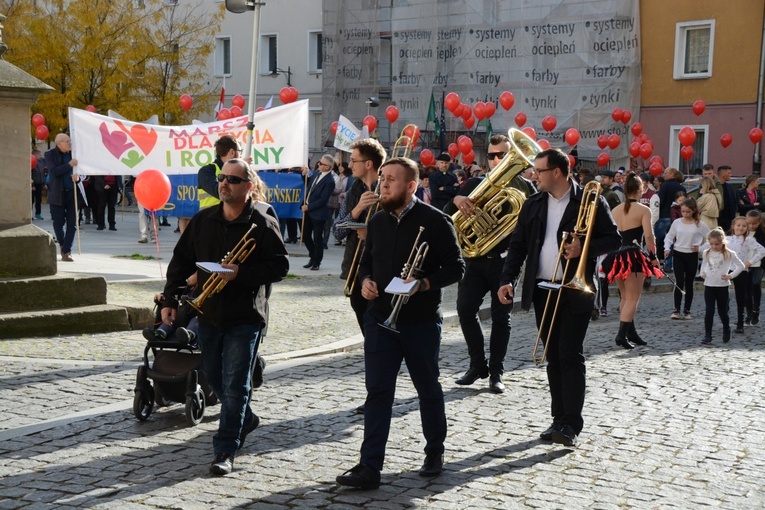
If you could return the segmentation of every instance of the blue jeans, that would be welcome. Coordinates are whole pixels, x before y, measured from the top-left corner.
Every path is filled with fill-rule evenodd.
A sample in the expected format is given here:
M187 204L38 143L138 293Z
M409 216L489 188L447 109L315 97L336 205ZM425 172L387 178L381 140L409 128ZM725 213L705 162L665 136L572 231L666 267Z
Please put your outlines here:
M259 343L262 328L261 324L244 324L220 327L199 322L199 341L202 352L202 369L208 383L218 397L221 403L220 421L218 430L213 439L214 452L235 455L240 445L239 437L244 424L251 422L253 414L249 405L249 395L251 387L251 375Z
M761 288L761 284L763 273L763 267L749 267L749 273L751 277L750 289L751 303L751 310L754 311L759 312L760 308L762 291Z
M371 310L364 315L365 337L365 373L367 394L364 417L364 438L361 450L361 463L380 473L383 465L387 440L389 435L396 381L403 359L406 363L412 381L418 394L421 422L426 444L424 449L427 454L443 454L447 428L443 390L438 380L439 374L438 363L442 324L441 320L412 324L397 324L400 333L391 332L378 325L385 319L376 317Z
M72 245L75 237L76 229L76 213L74 205L73 191L69 190L63 194L63 205L50 205L50 209L56 241L60 244L62 253L71 253ZM66 225L66 231L63 230Z

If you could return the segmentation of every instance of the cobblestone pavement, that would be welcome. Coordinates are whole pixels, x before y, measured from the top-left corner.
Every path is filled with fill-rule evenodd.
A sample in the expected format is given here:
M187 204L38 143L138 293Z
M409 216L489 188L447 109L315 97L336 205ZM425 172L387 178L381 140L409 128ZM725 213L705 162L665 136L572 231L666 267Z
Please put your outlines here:
M694 321L670 321L669 294L648 294L642 302L636 325L651 346L630 351L615 348L612 338L619 323L615 314L592 323L587 337L588 379L584 432L576 449L539 442L536 435L550 424L545 372L529 362L535 332L531 314L516 312L505 377L508 390L503 396L490 393L485 379L468 388L453 382L467 367L466 351L458 326L445 326L441 363L449 427L444 475L429 480L417 476L423 445L416 395L404 368L400 377L381 489L367 492L337 488L333 478L356 463L363 432L363 417L352 412L363 400L363 354L359 351L273 362L267 368L265 386L256 392L254 407L263 420L237 458L234 473L222 479L208 475L212 435L217 428L218 406L211 407L201 425L188 427L180 404L156 410L145 423L132 415L132 391L143 341L125 341L123 335L18 340L0 345L0 358L5 369L0 384L0 508L206 509L211 508L604 508L760 508L764 507L765 431L761 401L765 388L762 326L750 328L723 346L719 324L711 348L699 344L703 332L698 301ZM327 311L336 306L321 297L316 304Z

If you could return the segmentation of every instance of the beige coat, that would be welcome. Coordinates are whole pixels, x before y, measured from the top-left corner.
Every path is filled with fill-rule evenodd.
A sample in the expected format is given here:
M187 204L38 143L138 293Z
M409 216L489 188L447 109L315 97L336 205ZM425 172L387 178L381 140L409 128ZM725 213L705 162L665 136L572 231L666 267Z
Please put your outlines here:
M719 208L719 202L721 198L720 192L716 189L711 189L709 192L699 196L697 202L700 218L711 230L718 226Z

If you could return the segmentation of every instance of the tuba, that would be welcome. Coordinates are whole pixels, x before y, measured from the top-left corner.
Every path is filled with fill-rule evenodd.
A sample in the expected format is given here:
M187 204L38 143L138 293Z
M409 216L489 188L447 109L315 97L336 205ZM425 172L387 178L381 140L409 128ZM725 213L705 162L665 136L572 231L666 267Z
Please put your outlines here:
M532 161L541 150L534 140L519 130L511 128L508 133L511 149L503 159L468 196L475 207L473 216L466 216L460 211L455 212L452 216L460 246L465 257L470 258L479 257L487 254L514 230L521 207L527 196L533 192L531 186L519 175L526 167L533 165Z

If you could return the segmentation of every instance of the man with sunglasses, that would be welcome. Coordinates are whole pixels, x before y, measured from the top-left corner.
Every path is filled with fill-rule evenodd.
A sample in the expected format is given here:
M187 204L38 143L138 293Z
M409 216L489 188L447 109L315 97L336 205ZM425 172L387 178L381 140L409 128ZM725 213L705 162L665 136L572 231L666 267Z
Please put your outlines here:
M241 155L241 148L236 138L230 135L223 135L217 139L214 145L216 156L215 160L211 163L200 168L198 172L198 197L200 209L216 205L221 201L218 195L218 182L217 177L221 172L224 163L234 158L239 158Z
M319 172L313 174L308 181L304 203L301 207L305 217L304 230L304 241L309 253L309 262L302 267L316 271L320 269L320 265L323 259L324 243L324 225L330 218L329 200L335 188L335 181L331 174L335 162L332 156L324 154L319 161Z
M461 328L467 345L470 364L465 374L455 382L460 385L472 385L477 379L490 377L489 388L493 393L503 393L505 389L502 378L511 329L511 318L512 304L504 304L500 302L497 293L504 260L504 255L509 244L509 235L487 254L479 257L465 258L466 268L465 274L458 287L457 310ZM444 210L450 216L459 210L467 217L473 215L474 205L467 196L481 183L482 178L470 178L458 194ZM507 136L496 134L491 137L488 152L488 161L489 171L495 169L510 150L511 146ZM491 294L491 308L492 326L489 344L489 358L487 363L484 346L484 335L478 314L481 305L487 293Z
M186 286L186 279L197 271L196 263L221 261L244 238L255 240L254 251L242 260L221 265L232 273L221 273L220 277L227 283L221 290L204 301L199 318L199 341L202 351L202 372L221 402L220 424L213 440L215 457L209 471L217 476L232 472L234 458L248 434L258 426L259 419L250 408L251 376L263 330L267 322L269 286L285 277L289 268L287 251L281 237L277 220L269 214L263 214L251 196L256 175L247 162L234 158L225 163L217 177L219 204L200 210L190 221L177 243L167 270L167 281L164 291L166 298L162 312L162 321L171 326L177 310L180 290ZM199 284L202 289L212 273L198 271Z

